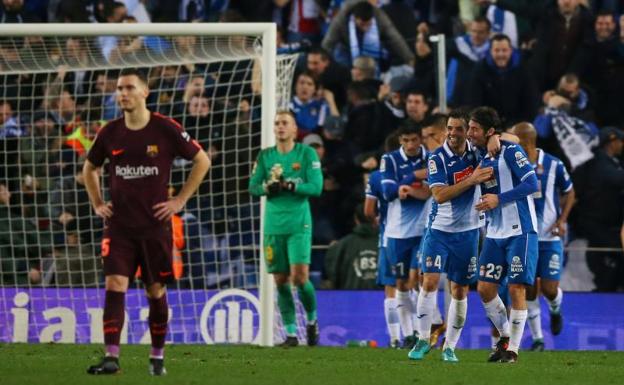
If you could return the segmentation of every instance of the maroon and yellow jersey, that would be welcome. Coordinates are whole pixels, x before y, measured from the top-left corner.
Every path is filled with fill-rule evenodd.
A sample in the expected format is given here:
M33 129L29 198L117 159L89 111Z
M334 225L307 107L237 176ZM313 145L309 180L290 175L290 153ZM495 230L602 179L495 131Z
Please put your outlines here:
M112 226L139 230L166 225L154 217L153 205L168 200L167 189L170 178L171 167L174 159L179 156L191 160L201 148L184 130L180 124L169 118L157 113L152 113L149 121L145 127L139 130L130 130L126 126L123 118L111 121L99 132L88 154L88 160L97 167L101 167L108 158L109 187L112 204L113 215L108 223Z

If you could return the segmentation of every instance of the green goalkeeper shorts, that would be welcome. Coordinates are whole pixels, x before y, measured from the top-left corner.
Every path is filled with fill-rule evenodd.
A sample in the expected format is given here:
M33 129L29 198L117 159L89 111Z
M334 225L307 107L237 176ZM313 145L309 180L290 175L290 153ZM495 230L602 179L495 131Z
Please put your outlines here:
M267 235L264 236L264 255L267 267L268 273L290 273L290 265L297 264L305 264L309 265L311 260L311 230L293 234Z

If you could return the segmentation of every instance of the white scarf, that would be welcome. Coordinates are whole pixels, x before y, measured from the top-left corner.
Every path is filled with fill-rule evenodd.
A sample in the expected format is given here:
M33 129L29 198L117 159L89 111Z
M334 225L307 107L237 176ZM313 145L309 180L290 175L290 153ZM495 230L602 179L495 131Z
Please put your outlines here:
M350 17L348 26L349 30L349 39L351 58L352 63L358 56L366 56L374 58L377 62L383 58L384 54L382 49L378 27L375 19L373 16L371 27L364 33L361 46L361 48L357 36L357 28L355 22L355 18L352 14Z
M585 122L575 117L570 116L565 112L557 109L547 108L545 112L547 116L550 116L553 130L563 151L570 162L572 170L593 158L592 148L598 144L598 139L595 135L593 138Z
M513 47L518 47L518 34L515 14L509 11L500 8L494 5L490 5L487 10L487 17L491 24L492 33L500 33L504 34L510 38Z
M459 36L455 38L456 47L460 53L468 58L473 62L477 62L485 58L488 53L490 49L490 44L488 40L482 45L477 47L473 45L469 35L465 34L466 35Z

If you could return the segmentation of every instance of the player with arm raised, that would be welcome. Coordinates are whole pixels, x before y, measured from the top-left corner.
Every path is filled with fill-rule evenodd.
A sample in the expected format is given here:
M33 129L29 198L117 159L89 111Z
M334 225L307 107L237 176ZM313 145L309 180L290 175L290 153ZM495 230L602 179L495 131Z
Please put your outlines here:
M383 197L388 203L388 209L385 233L387 240L386 252L391 263L396 282L396 295L398 311L402 330L406 334L411 330L416 334L412 319L413 305L410 296L410 288L409 279L410 270L418 270L418 260L417 256L424 229L424 223L423 219L425 202L431 193L426 183L417 180L415 172L426 167L427 151L421 143L421 132L419 127L411 124L404 124L399 130L400 149L384 154L379 168L382 173L382 185ZM411 347L414 336L405 335L404 345Z
M522 147L511 142L501 141L501 151L493 156L488 154L482 161L481 168L493 167L493 177L481 184L482 195L475 209L486 212L486 236L479 260L479 278L478 289L488 317L499 331L501 337L494 352L489 357L490 362L517 362L518 351L527 316L526 287L534 283L538 249L537 220L532 194L538 190L537 178ZM496 111L489 107L479 107L471 112L469 123L469 136L472 144L484 149L488 137L493 135L500 126L500 120ZM498 286L507 277L512 307L509 318L504 305L498 294Z
M149 315L148 319L152 346L150 353L149 373L153 375L165 375L164 350L168 319L168 309L165 285L173 281L171 216L181 210L202 181L210 166L209 158L197 143L183 129L178 123L146 108L146 100L149 93L146 76L136 69L123 69L118 77L116 98L125 116L110 122L99 132L84 164L83 173L86 188L92 205L97 215L105 219L105 226L102 244L102 255L106 291L103 318L103 327L106 355L100 363L89 367L88 374L114 374L120 371L119 358L120 333L124 324L125 298L130 279L140 266L149 304ZM167 189L173 160L178 156L194 161L189 176L178 195L168 199ZM97 170L104 165L106 159L107 164L111 202L103 201Z
M529 161L535 170L538 180L539 189L534 195L535 204L539 230L538 259L535 285L527 288L528 321L533 339L532 350L540 351L544 349L543 337L541 327L541 315L538 293L540 290L549 303L552 335L557 335L561 332L562 324L562 318L560 310L563 293L559 285L564 259L562 238L565 234L567 226L567 219L574 204L575 194L572 181L562 161L536 147L537 132L531 123L519 123L513 127L512 132L520 138L520 143L527 153ZM563 199L560 205L560 195Z
M323 180L320 162L315 150L309 146L296 142L297 128L294 115L287 111L281 111L276 114L274 125L276 146L262 150L258 156L249 184L251 194L257 196L267 196L265 214L263 247L268 272L273 274L278 293L278 303L287 337L282 345L286 347L297 346L295 305L290 283L294 282L307 317L307 345L312 346L317 345L319 337L315 289L309 279L309 266L311 259L311 244L312 224L309 197L318 196L322 193Z
M492 168L479 168L480 154L467 142L468 120L462 112L451 112L447 120L447 138L443 145L431 154L428 161L428 181L434 200L431 212L429 227L423 240L421 268L424 276L418 304L418 324L419 340L407 357L420 361L430 349L430 332L441 272L445 272L451 282L451 300L447 317L448 325L442 358L446 362L458 362L454 351L466 319L467 309L467 296L470 284L476 282L479 229L482 225L482 219L475 213L474 206L478 202L480 195L479 184L489 179L493 172Z

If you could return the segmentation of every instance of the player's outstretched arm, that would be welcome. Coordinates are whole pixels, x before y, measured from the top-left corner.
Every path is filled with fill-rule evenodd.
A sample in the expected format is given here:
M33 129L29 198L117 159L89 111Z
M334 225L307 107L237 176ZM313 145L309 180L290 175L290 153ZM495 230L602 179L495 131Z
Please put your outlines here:
M108 218L112 216L112 204L104 202L101 193L98 170L96 166L88 160L86 160L82 170L85 185L90 201L94 210L97 215L103 218Z
M172 215L182 210L182 209L188 200L195 192L203 180L211 165L211 162L205 151L201 150L197 152L193 158L193 165L190 173L180 192L173 198L165 202L160 202L152 207L155 211L154 216L160 220L169 220Z

